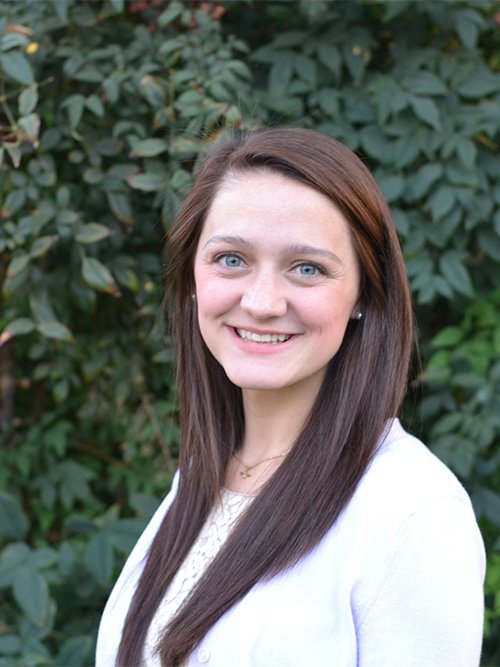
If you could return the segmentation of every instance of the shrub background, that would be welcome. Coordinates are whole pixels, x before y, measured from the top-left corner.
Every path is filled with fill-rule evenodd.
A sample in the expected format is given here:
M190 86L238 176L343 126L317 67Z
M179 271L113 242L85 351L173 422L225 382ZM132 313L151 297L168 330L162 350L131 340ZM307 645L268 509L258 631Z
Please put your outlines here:
M284 124L318 129L340 139L363 157L374 172L393 211L405 254L419 328L421 362L415 364L403 420L458 474L471 495L488 549L484 666L500 662L500 4L484 0L380 1L346 0L225 1L9 0L0 6L0 426L0 665L91 665L99 615L120 565L166 490L175 465L178 439L170 344L160 314L163 237L198 164L213 142L236 130Z

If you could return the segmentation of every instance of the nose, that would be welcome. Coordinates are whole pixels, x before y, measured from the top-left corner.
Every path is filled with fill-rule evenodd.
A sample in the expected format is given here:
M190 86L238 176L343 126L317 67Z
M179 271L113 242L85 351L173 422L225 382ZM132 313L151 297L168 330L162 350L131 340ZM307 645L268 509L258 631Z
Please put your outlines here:
M258 275L253 275L241 298L241 307L254 318L262 320L285 315L288 307L284 284L280 281L279 277L272 275L268 272L263 272Z

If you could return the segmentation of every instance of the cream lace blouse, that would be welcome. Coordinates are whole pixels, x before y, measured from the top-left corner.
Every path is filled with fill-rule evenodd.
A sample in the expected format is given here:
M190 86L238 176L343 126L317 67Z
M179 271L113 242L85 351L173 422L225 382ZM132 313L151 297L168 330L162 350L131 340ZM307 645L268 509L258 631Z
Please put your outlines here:
M153 619L148 632L144 649L142 667L161 667L161 663L155 652L155 648L164 628L173 617L223 545L236 521L253 499L254 496L223 489L221 493L221 502L214 507L199 535L171 583L164 598Z

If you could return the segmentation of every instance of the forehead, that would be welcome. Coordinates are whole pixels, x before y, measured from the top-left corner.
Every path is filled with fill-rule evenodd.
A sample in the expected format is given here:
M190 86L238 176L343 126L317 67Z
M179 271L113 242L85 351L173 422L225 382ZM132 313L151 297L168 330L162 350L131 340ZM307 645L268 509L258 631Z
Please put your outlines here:
M350 231L348 222L328 197L306 184L278 172L267 169L254 170L237 172L226 175L220 185L209 209L202 230L202 237L206 240L207 236L232 232L245 233L249 235L263 233L270 237L282 234L312 237L343 236L350 241Z

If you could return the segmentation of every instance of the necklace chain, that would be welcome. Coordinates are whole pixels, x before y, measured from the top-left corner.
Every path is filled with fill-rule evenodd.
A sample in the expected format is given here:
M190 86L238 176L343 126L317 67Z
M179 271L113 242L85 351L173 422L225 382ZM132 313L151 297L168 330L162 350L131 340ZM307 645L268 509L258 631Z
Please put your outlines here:
M246 479L252 476L251 471L255 468L268 461L269 461L281 458L287 454L290 451L291 447L290 447L278 454L273 456L267 457L253 464L249 465L240 459L235 452L233 453L234 457L240 464L244 466L244 470L239 471L241 478Z

